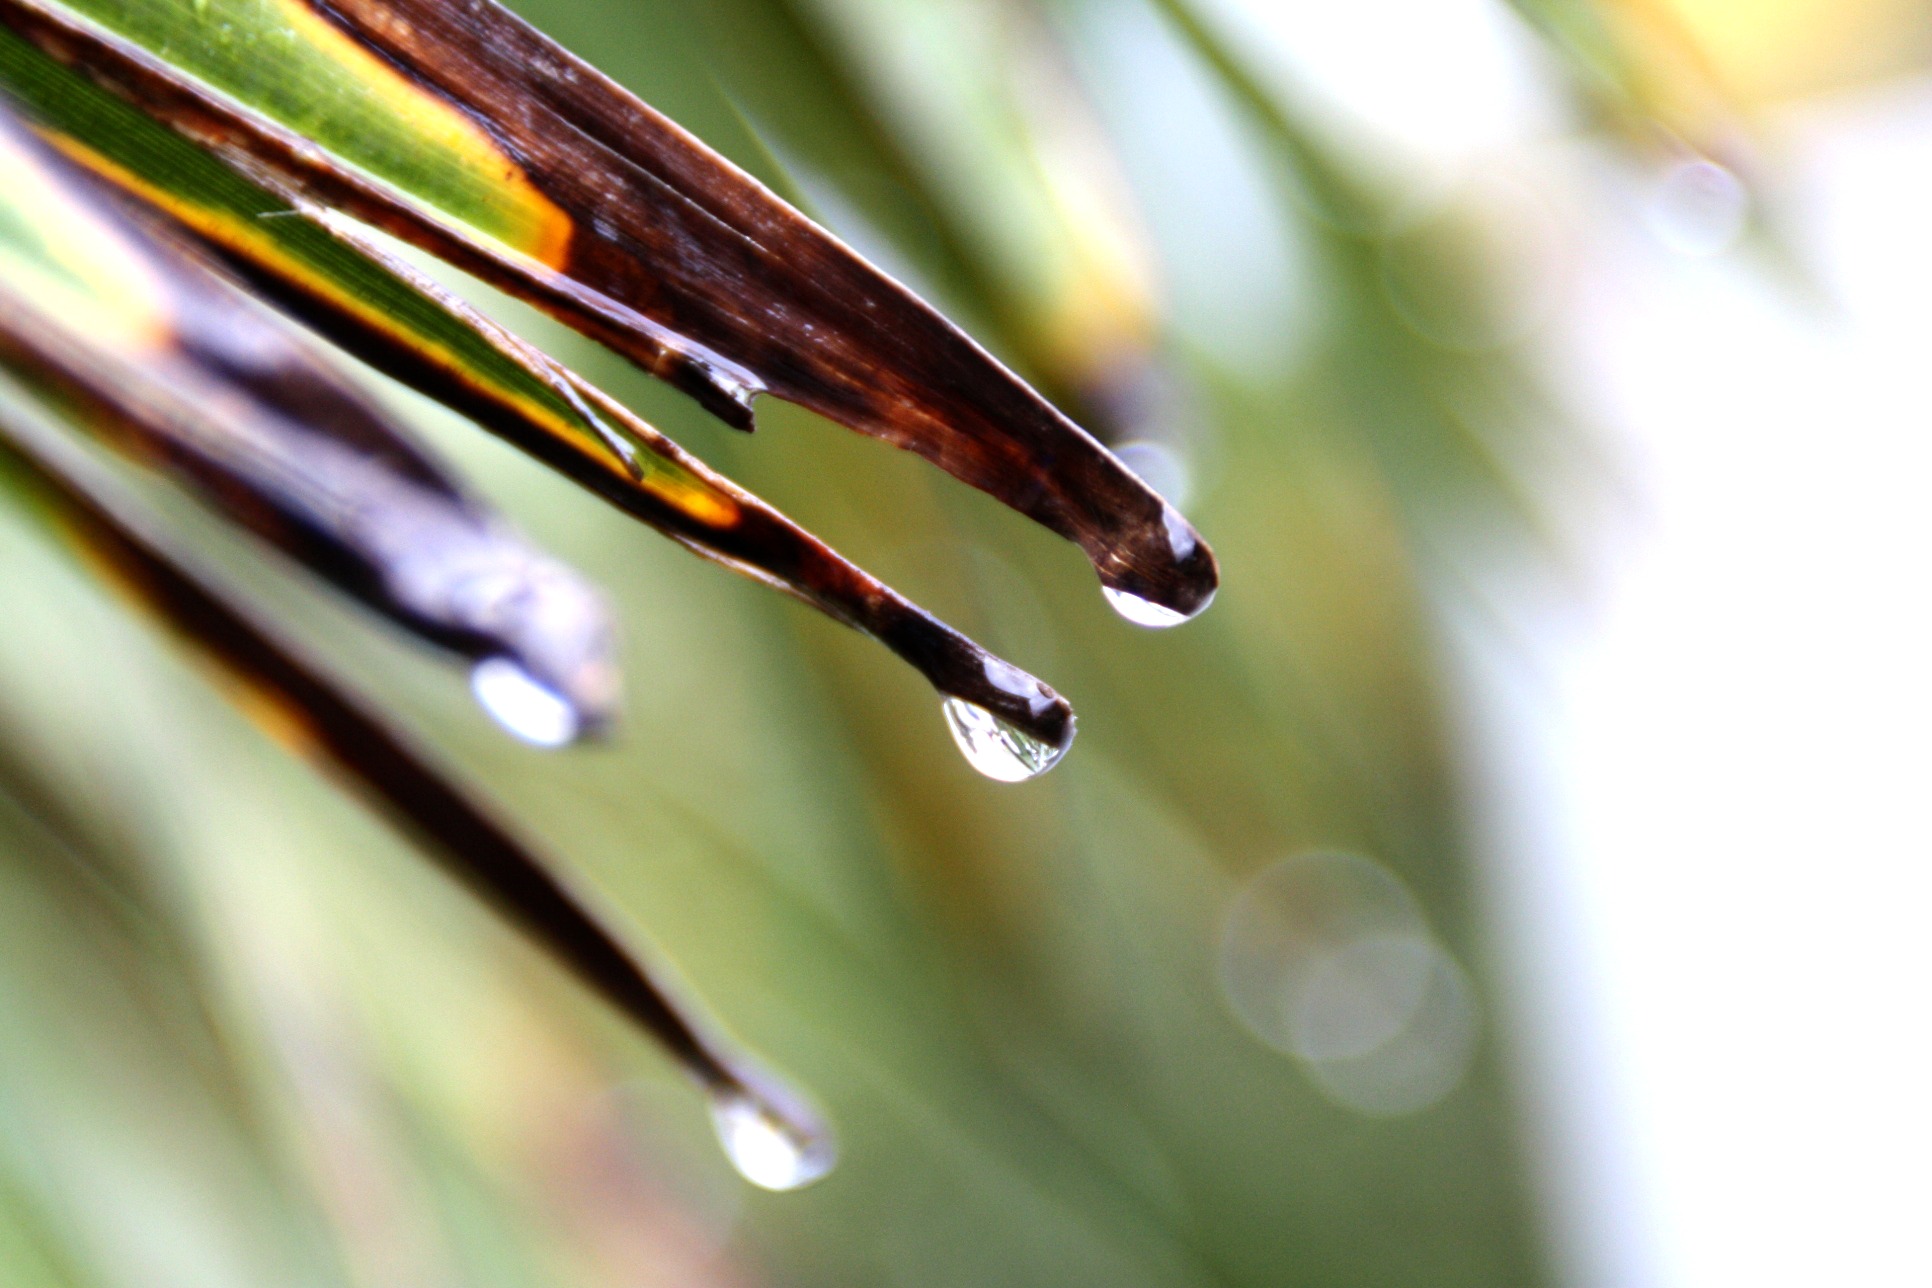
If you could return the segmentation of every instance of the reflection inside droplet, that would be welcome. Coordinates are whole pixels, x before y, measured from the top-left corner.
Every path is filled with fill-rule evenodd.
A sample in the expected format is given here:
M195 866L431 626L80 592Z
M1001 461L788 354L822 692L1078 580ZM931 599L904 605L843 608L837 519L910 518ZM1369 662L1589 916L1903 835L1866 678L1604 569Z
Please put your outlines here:
M471 673L471 687L476 700L503 728L521 740L541 747L558 748L575 740L583 724L572 703L534 678L516 662L499 656L479 661Z
M977 705L951 696L943 702L942 709L947 725L964 756L974 769L989 778L1003 782L1019 782L1033 778L1052 768L1064 756L1064 749L1029 735Z
M1110 587L1103 587L1102 591L1109 604L1121 617L1139 626L1158 629L1173 627L1188 620L1188 615L1125 591Z
M713 1097L712 1118L722 1145L733 1166L750 1182L766 1190L787 1191L803 1187L826 1175L836 1162L836 1149L828 1133L796 1113L787 1113L746 1093L721 1093Z

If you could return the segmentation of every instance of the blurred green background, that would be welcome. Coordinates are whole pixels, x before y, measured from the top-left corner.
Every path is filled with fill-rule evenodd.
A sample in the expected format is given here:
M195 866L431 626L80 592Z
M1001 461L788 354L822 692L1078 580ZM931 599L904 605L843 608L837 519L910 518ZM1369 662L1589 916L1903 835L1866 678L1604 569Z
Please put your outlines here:
M1562 545L1538 481L1574 440L1495 210L1429 184L1317 112L1219 16L1129 0L523 0L516 8L915 286L1101 434L1188 512L1220 554L1225 589L1211 613L1175 632L1139 632L1109 612L1078 553L914 460L771 401L747 440L577 338L498 300L501 315L892 584L1072 698L1082 736L1060 769L1019 788L980 780L953 750L929 690L885 653L791 602L691 558L433 406L380 388L528 532L606 587L624 622L627 722L613 745L543 755L501 737L452 674L186 507L174 507L213 558L604 895L736 1037L809 1089L838 1126L842 1166L810 1190L772 1196L741 1183L715 1147L699 1096L660 1058L359 808L272 747L169 649L13 516L0 514L7 629L0 633L0 1278L12 1285L1536 1285L1553 1277L1491 925L1469 857L1469 797L1437 609L1472 560L1547 558ZM1741 161L1736 111L1819 77L1884 70L1822 48L1787 67L1795 37L1726 46L1726 5L1683 5L1662 37L1652 7L1521 0L1581 127L1606 124L1643 165L1679 146Z

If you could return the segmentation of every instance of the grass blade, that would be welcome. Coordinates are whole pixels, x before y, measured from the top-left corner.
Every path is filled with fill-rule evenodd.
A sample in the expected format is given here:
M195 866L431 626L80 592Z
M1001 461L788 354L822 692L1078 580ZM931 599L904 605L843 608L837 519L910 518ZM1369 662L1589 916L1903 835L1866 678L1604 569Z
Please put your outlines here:
M317 211L321 224L302 217L296 208L6 32L0 30L0 83L20 97L57 147L101 178L175 218L278 304L368 363L455 409L617 508L710 560L784 591L884 644L919 671L942 694L977 706L1062 751L1074 735L1073 711L1058 694L917 607L756 497L705 466L622 405L370 244L356 226Z
M721 1108L753 1113L822 1155L828 1148L821 1128L799 1109L790 1095L723 1052L653 978L649 968L578 894L527 846L427 763L403 738L347 695L312 664L233 604L152 533L152 527L66 444L37 427L11 420L0 423L0 479L27 500L84 560L214 667L260 724L355 787L413 835L426 852L664 1047ZM0 287L0 333L13 343L32 316L9 291Z
M587 727L602 723L613 712L619 690L607 616L598 593L574 573L531 548L472 498L274 315L248 299L180 244L117 207L113 199L24 132L0 120L0 159L9 217L0 231L0 268L14 302L0 357L25 379L70 405L80 422L119 450L192 487L218 510L421 638L479 661L501 658L570 705Z
M729 419L748 424L750 398L763 389L920 455L1083 547L1108 589L1159 610L1140 620L1178 621L1206 607L1218 580L1212 553L1184 519L1093 440L939 315L698 141L493 2L425 0L208 0L191 6L167 0L0 0L0 22L132 98L149 112L296 193L380 226L553 313L690 391Z

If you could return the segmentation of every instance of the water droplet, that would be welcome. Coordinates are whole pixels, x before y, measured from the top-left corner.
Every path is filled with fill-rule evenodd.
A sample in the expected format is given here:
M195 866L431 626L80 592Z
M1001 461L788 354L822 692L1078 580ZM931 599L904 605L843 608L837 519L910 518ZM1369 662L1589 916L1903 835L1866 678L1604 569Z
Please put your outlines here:
M1173 627L1189 620L1187 615L1128 592L1111 587L1103 587L1103 594L1112 608L1122 617L1139 626L1158 629Z
M1171 505L1164 505L1160 533L1167 547L1164 563L1171 563L1171 574L1150 585L1154 593L1160 593L1166 603L1119 584L1106 584L1117 579L1103 574L1103 593L1111 607L1125 619L1140 626L1158 629L1172 627L1199 615L1214 601L1218 576L1213 558L1187 520Z
M726 1155L744 1178L763 1189L785 1192L805 1186L828 1174L836 1161L836 1149L828 1133L800 1111L787 1111L748 1092L722 1092L713 1097L712 1118Z
M1689 157L1671 166L1657 179L1644 213L1645 222L1659 241L1672 251L1690 257L1710 257L1732 248L1745 232L1751 213L1751 194L1738 176L1724 167L1704 158Z
M476 700L503 728L523 741L545 748L561 747L575 740L584 725L577 710L567 699L534 678L521 665L505 657L492 657L477 663L471 674L471 687Z
M1021 782L1037 776L1052 768L1064 755L1065 749L1029 735L977 705L955 697L945 699L942 708L948 727L962 752L974 769L989 778L1003 782Z

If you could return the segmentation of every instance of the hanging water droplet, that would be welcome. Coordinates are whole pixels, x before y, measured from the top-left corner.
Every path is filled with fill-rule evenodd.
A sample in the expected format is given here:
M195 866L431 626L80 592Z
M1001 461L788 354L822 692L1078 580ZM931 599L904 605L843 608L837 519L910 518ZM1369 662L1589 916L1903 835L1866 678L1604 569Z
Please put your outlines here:
M978 705L955 697L945 699L942 709L949 729L962 752L974 769L989 778L1003 782L1021 782L1037 776L1052 768L1064 755L1065 749L1029 735Z
M1668 249L1687 257L1711 257L1731 249L1748 230L1752 215L1752 193L1734 172L1708 159L1692 155L1681 159L1655 179L1643 216L1652 233Z
M1171 505L1163 507L1160 534L1165 540L1167 561L1171 561L1171 576L1151 581L1120 574L1118 581L1135 581L1162 596L1166 603L1117 584L1106 584L1117 579L1103 573L1103 592L1110 606L1126 620L1147 628L1169 628L1196 617L1213 602L1219 578L1214 559L1186 519Z
M836 1162L836 1149L828 1133L799 1112L787 1112L745 1091L716 1093L712 1103L713 1122L727 1156L745 1179L766 1190L787 1191L806 1186L828 1173Z
M561 747L575 740L584 725L576 708L568 700L530 675L521 665L505 657L492 657L479 662L471 673L471 687L476 700L504 729L523 741L545 748Z
M1103 587L1103 594L1111 607L1124 619L1142 627L1160 629L1172 627L1189 620L1188 615L1125 591L1110 587Z

